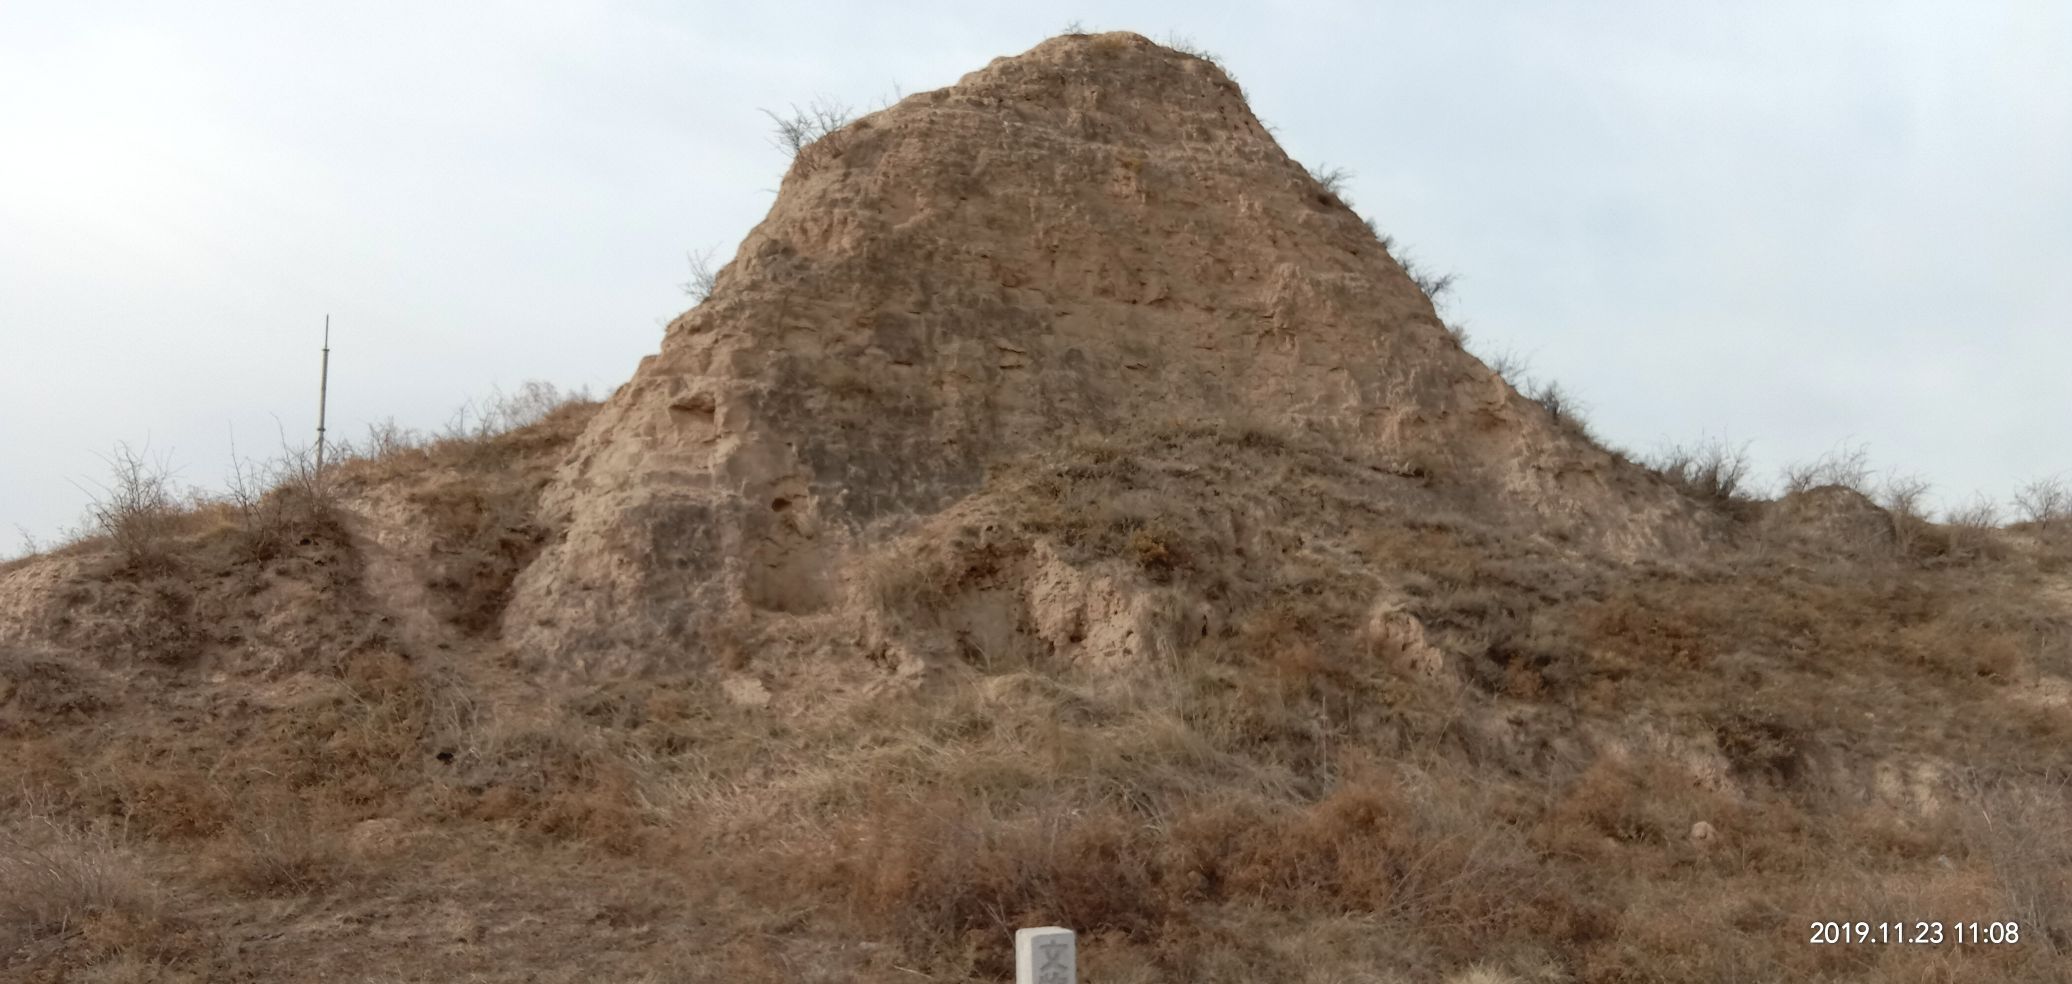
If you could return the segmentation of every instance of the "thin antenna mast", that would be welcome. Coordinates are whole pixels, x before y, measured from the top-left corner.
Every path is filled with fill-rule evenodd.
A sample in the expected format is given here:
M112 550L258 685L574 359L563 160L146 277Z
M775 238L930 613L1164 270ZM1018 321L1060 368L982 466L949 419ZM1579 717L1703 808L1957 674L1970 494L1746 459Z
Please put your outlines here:
M328 378L329 334L329 317L327 313L325 321L320 378L320 400L315 463L316 474L320 475L324 466Z

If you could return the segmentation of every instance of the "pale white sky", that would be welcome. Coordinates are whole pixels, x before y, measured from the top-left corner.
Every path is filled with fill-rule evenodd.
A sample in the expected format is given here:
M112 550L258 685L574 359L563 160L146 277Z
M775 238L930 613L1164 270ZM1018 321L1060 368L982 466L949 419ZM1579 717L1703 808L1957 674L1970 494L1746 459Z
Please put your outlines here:
M659 343L660 324L683 308L684 253L714 247L723 259L766 210L784 164L759 110L830 95L867 109L895 92L931 89L1081 20L1090 28L1184 35L1223 58L1294 157L1353 169L1350 198L1428 267L1463 276L1449 315L1468 324L1481 351L1512 349L1586 398L1598 431L1632 449L1710 435L1748 441L1766 469L1858 440L1879 463L1925 474L1948 496L2002 496L2025 478L2072 470L2072 58L2072 6L2059 3L1130 3L1085 4L520 3L182 4L0 0L0 535L0 554L11 553L13 524L45 538L75 523L112 442L151 443L194 484L217 485L231 452L273 449L277 422L302 441L314 425L317 342L324 314L334 317L332 425L348 437L383 416L432 429L466 399L534 377L608 393Z

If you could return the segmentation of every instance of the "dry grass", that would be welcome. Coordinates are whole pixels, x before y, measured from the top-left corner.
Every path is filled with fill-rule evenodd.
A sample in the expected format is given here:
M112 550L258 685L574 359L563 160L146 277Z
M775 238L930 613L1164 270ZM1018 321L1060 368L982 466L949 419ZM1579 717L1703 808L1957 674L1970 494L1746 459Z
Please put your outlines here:
M778 691L882 671L833 639L826 660L740 630L740 658L708 675L544 682L512 661L491 630L510 578L542 534L531 527L539 484L588 411L576 405L513 431L406 440L340 465L329 492L344 503L388 488L428 530L427 600L443 618L432 643L404 642L360 589L356 540L313 524L262 559L226 507L181 514L164 574L83 563L52 645L0 657L0 809L43 829L109 832L7 845L0 921L12 946L0 971L33 980L507 976L521 966L545 979L1000 980L1013 927L1054 921L1081 930L1089 980L1352 981L2049 980L2066 944L2065 710L2015 697L2038 676L2072 670L2067 614L2040 601L2054 555L2044 546L1955 560L1925 548L1862 559L1756 544L1636 567L1602 561L1459 511L1445 474L1411 477L1342 460L1297 431L1254 422L1087 436L1001 474L941 528L917 531L857 578L858 601L886 614L883 640L941 656L928 676L863 698L835 687L796 710L735 702L720 678L754 675ZM957 659L1042 557L1141 592L1146 632L1167 632L1134 664L1097 663L1037 644L1008 617L1014 647ZM1843 918L2019 919L2033 942L1997 949L1811 947L1806 922ZM1418 627L1443 660L1421 671L1366 633L1379 597ZM1732 490L1693 455L1694 490Z
M71 944L135 950L149 947L164 918L159 897L133 861L102 838L45 830L37 838L14 832L0 833L0 964L41 962Z
M2029 947L2051 957L2061 956L2072 949L2072 772L2060 770L2050 773L1977 781L1965 791L1967 844L1989 864L1999 888L1998 909L2029 932Z

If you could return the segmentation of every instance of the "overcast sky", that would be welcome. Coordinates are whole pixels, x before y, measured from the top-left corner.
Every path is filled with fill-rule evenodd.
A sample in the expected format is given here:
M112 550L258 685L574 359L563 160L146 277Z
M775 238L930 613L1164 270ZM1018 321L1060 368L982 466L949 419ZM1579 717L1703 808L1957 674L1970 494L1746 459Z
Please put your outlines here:
M1685 4L1633 3L1042 4L544 3L134 4L0 0L0 535L0 556L14 552L10 524L45 539L76 523L112 442L150 443L192 484L218 484L234 438L248 455L310 437L322 318L333 317L332 426L349 437L380 417L433 429L465 400L533 378L607 394L660 342L660 325L682 309L687 250L731 251L767 209L785 163L759 110L828 96L869 109L893 94L936 88L1081 20L1090 28L1182 35L1221 57L1293 156L1352 169L1350 199L1428 267L1462 276L1449 316L1467 323L1479 351L1513 350L1582 395L1601 434L1635 450L1712 435L1747 442L1765 469L1861 441L1879 464L1926 475L1946 497L2005 496L2019 481L2072 468L2072 5L2050 2Z

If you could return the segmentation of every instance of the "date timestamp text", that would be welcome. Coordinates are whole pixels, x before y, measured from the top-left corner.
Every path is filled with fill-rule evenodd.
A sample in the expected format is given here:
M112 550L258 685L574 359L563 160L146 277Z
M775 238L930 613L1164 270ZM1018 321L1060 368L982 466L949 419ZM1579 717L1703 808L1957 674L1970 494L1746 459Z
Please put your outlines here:
M2014 921L1967 922L1915 921L1812 921L1810 925L1809 943L1819 945L1871 944L1918 945L2007 945L2021 943L2021 925Z

